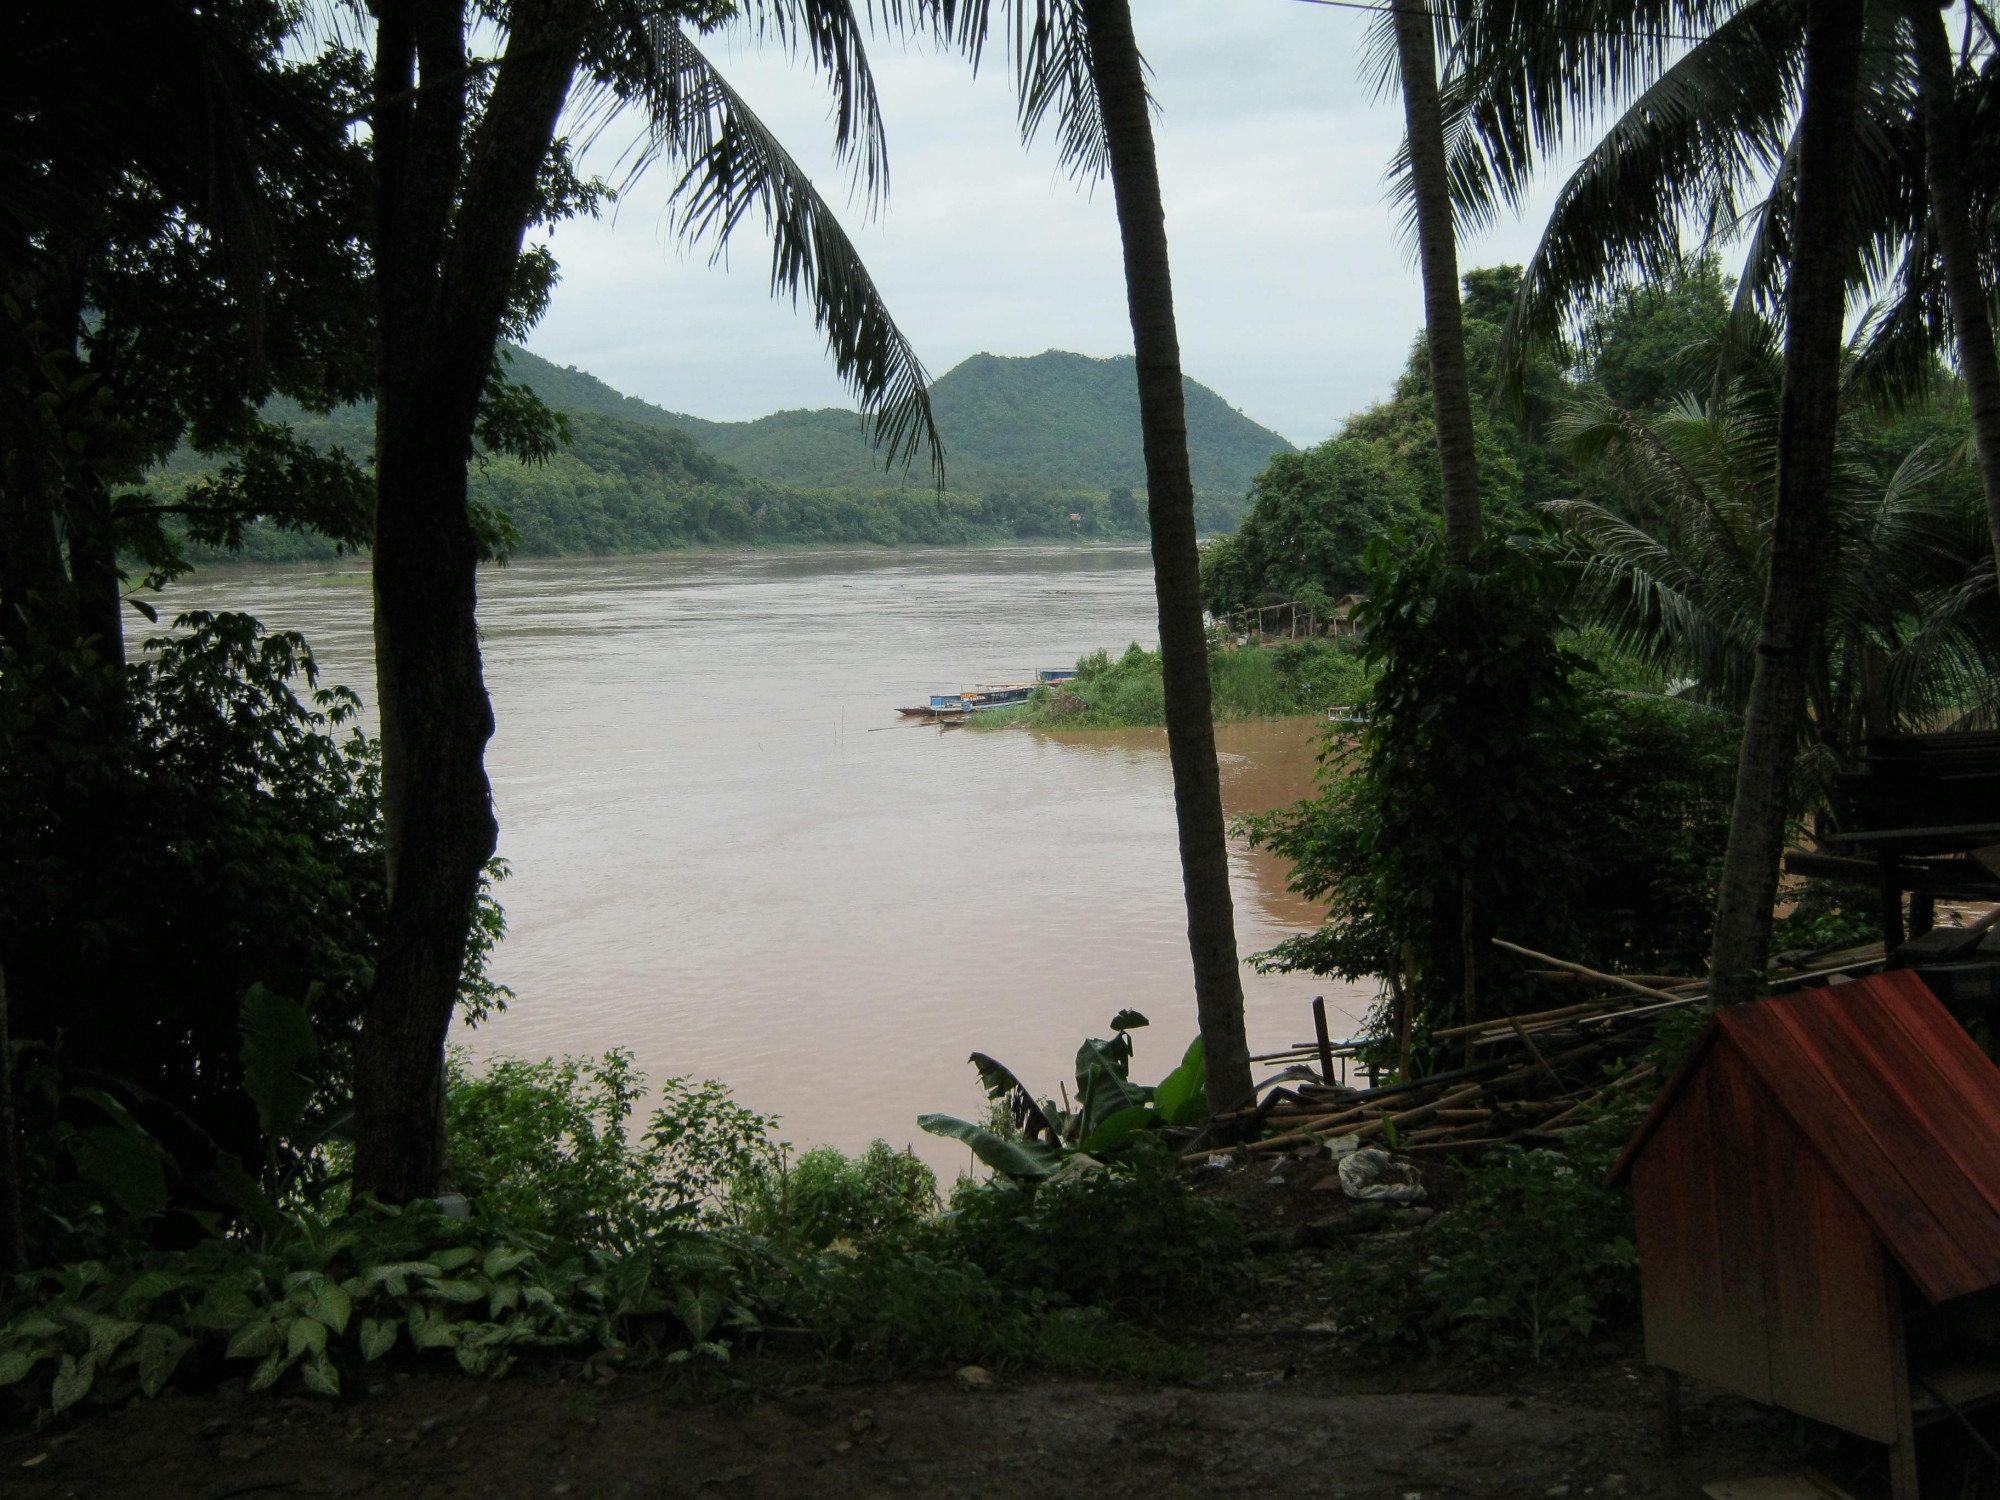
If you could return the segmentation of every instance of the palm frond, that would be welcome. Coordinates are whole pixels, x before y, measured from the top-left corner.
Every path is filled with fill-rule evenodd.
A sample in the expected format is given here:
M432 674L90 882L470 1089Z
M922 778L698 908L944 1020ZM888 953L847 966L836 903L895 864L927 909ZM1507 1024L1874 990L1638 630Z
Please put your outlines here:
M1091 50L1081 6L1073 0L1000 0L1009 61L1014 75L1018 117L1024 139L1031 142L1045 126L1054 126L1061 164L1078 177L1097 178L1108 172L1108 147L1091 68ZM993 31L995 0L880 0L880 12L896 27L915 22L929 30L940 43L960 51L978 68Z
M683 168L670 200L683 236L711 244L717 258L747 216L760 209L772 239L771 285L774 291L807 298L839 372L870 415L873 436L891 464L908 462L920 444L928 448L934 477L942 485L945 455L930 404L928 377L913 347L894 321L847 233L798 164L677 23L654 19L646 26L646 69L641 91L649 117L648 155L671 159Z
M1504 337L1507 363L1518 367L1533 349L1561 346L1569 322L1585 306L1631 272L1665 277L1681 256L1682 225L1691 220L1734 217L1742 192L1778 167L1783 156L1800 75L1804 0L1751 0L1716 26L1708 39L1666 67L1617 119L1564 184L1521 285Z

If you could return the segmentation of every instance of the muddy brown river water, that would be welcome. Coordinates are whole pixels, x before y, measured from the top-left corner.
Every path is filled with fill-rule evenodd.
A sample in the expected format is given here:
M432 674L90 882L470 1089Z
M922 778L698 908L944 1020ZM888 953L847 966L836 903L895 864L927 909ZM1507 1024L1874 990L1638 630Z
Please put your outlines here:
M511 926L494 968L519 996L507 1014L461 1039L477 1052L540 1055L629 1047L648 1074L720 1077L749 1105L781 1116L788 1140L856 1148L879 1136L952 1170L964 1152L915 1128L927 1109L974 1115L982 1104L966 1053L986 1050L1048 1092L1069 1075L1077 1043L1125 1005L1146 1013L1134 1073L1150 1080L1175 1063L1195 1028L1164 734L1157 730L1054 734L902 728L895 708L926 693L1070 663L1087 650L1155 640L1150 567L1143 547L680 554L518 563L481 579L486 665L499 725L488 759L511 877L500 890ZM309 636L330 676L373 698L366 576L303 568L209 571L171 588L162 609L241 608ZM1221 728L1223 792L1232 816L1287 804L1310 790L1318 726L1298 720ZM1367 994L1334 981L1246 972L1252 1050L1269 1050L1310 1036L1309 998L1326 994L1337 1034L1366 1010ZM1232 858L1239 944L1246 955L1317 922L1317 910L1286 891L1283 862L1238 846Z

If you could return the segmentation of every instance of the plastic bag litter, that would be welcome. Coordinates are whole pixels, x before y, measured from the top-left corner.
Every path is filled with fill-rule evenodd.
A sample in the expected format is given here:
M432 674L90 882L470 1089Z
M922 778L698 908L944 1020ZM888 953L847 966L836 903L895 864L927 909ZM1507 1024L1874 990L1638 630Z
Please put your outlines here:
M1370 1148L1355 1151L1340 1160L1337 1172L1345 1195L1356 1200L1408 1203L1419 1202L1427 1196L1413 1163L1395 1160L1388 1151Z

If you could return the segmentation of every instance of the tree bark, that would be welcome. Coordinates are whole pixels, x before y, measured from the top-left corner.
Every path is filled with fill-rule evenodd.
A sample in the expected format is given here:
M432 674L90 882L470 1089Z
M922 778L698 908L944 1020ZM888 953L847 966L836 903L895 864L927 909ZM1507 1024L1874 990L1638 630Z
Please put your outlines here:
M1932 0L1915 0L1910 10L1926 149L1926 166L1933 227L1945 273L1947 296L1956 335L1959 371L1966 384L1992 547L2000 569L2000 372L1985 288L1980 277L1977 237L1964 178L1951 46L1941 11Z
M574 71L578 33L564 0L530 0L513 8L507 54L468 149L464 19L459 0L382 0L378 14L375 144L379 188L376 256L381 319L374 586L389 904L387 929L356 1055L357 1188L396 1203L438 1192L443 1174L443 1049L458 996L480 874L496 848L497 830L482 754L494 726L478 645L476 571L481 551L467 509L467 454L544 160Z
M1799 176L1786 304L1786 336L1778 438L1777 493L1769 571L1740 756L1730 834L1719 890L1711 963L1711 996L1718 1005L1752 1000L1759 992L1767 956L1783 839L1791 809L1791 771L1803 725L1808 672L1821 645L1823 576L1828 545L1829 493L1834 474L1846 282L1855 236L1849 205L1864 7L1862 0L1808 0L1803 108L1799 128Z
M1210 1108L1218 1114L1254 1103L1215 746L1192 483L1187 448L1185 400L1161 193L1144 80L1127 0L1082 0L1122 240L1128 307L1134 337L1169 745L1190 946Z
M1479 485L1463 326L1461 296L1430 12L1426 0L1394 0L1392 11L1405 113L1410 174L1425 302L1427 352L1431 371L1441 479L1441 502L1447 558L1456 566L1472 566L1482 540Z

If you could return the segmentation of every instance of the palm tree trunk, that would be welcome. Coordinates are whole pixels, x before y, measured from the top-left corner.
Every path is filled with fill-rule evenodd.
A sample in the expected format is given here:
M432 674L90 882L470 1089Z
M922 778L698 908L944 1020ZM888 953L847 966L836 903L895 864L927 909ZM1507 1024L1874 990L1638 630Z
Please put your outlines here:
M1412 190L1425 301L1426 335L1439 454L1441 498L1447 556L1457 566L1471 566L1481 543L1480 499L1455 240L1430 14L1426 0L1394 0L1392 11L1404 103Z
M1246 1107L1253 1097L1215 744L1182 375L1161 194L1144 80L1127 0L1082 0L1122 239L1129 312L1134 335L1169 742L1190 945L1210 1107L1217 1113Z
M576 33L561 0L519 4L513 9L508 50L468 150L462 0L383 0L378 6L375 148L379 185L376 254L381 336L377 429L377 518L373 577L389 900L387 930L356 1053L357 1189L397 1203L438 1192L443 1169L442 1096L444 1045L458 996L480 874L496 848L497 830L482 756L494 722L483 680L476 621L478 543L468 515L466 456L544 162L575 63Z
M1977 241L1964 180L1951 48L1941 11L1932 0L1916 0L1910 11L1915 44L1919 93L1926 140L1926 171L1931 201L1931 220L1944 267L1948 301L1957 338L1959 368L1967 389L1992 546L2000 568L2000 373L1985 289L1980 278Z
M1803 108L1799 128L1799 174L1786 305L1786 337L1778 438L1777 489L1770 566L1740 757L1729 841L1721 878L1711 961L1710 997L1719 1005L1750 1000L1758 994L1767 955L1782 845L1791 809L1791 770L1803 723L1808 676L1821 642L1822 598L1836 434L1846 283L1856 235L1849 208L1864 0L1808 0Z

